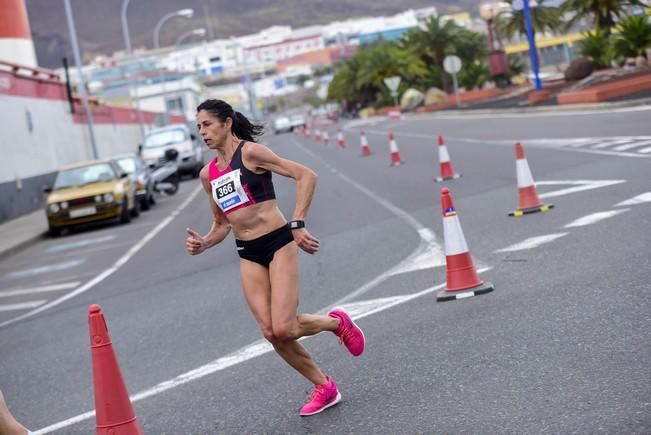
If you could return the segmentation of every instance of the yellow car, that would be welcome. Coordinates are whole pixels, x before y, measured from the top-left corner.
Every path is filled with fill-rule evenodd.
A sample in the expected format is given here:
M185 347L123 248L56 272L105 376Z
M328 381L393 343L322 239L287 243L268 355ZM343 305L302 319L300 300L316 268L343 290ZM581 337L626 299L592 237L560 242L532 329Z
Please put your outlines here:
M123 223L129 223L131 218L139 215L140 205L135 196L136 187L128 175L112 160L106 159L73 164L61 168L58 172L53 185L44 189L47 194L46 211L50 233L54 235L59 235L62 229L71 226L96 221L111 219L116 219Z

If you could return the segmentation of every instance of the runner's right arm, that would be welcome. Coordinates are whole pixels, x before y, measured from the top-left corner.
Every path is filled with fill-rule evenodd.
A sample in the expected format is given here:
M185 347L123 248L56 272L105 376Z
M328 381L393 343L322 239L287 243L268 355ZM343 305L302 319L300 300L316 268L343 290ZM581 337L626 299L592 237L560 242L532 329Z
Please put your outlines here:
M211 209L213 216L213 222L211 227L207 234L203 236L200 235L190 228L187 229L188 235L186 242L186 249L190 255L197 255L223 241L231 230L230 224L223 213L218 207L213 199L211 189L208 166L206 166L201 170L200 179L204 189L208 195Z

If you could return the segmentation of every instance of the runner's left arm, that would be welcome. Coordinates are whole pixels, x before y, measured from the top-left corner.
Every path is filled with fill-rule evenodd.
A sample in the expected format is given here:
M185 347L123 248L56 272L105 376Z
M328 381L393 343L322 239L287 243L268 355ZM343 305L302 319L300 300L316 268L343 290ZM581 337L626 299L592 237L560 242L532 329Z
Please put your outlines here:
M292 217L293 220L303 220L306 218L314 193L318 176L313 170L301 164L291 160L281 158L266 146L260 144L248 142L243 151L243 158L258 170L267 170L277 174L292 178L296 181L296 205ZM316 253L319 247L319 241L310 234L305 228L293 230L294 238L300 248L311 254Z

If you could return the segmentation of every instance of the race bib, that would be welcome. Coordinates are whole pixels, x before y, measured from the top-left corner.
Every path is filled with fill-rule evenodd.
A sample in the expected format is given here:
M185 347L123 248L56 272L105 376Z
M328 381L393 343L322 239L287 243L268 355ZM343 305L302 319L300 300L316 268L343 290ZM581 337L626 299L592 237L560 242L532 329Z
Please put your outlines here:
M241 183L241 173L240 169L236 169L225 174L216 179L211 181L213 198L222 211L226 212L236 207L249 202L250 201Z

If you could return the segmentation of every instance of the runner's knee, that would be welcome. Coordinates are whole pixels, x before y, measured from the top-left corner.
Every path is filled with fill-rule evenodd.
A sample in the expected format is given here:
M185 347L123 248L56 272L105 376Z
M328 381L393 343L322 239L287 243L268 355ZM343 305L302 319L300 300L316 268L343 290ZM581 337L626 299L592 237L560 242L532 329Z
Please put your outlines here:
M264 327L263 326L262 331L264 338L272 344L274 344L278 341L271 327Z
M278 341L285 342L295 340L299 338L296 332L296 328L295 328L290 324L277 324L279 325L273 324L273 334Z

